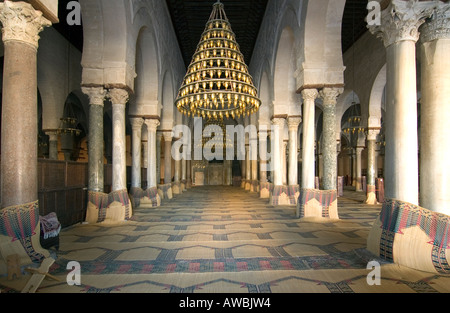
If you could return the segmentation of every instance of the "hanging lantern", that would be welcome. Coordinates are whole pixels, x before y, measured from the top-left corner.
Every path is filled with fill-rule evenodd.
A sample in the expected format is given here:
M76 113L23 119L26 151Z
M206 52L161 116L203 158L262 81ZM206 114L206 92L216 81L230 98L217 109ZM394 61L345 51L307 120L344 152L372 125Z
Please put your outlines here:
M176 104L179 111L185 115L203 117L207 116L216 119L222 119L229 116L248 116L255 113L259 110L261 102L257 97L258 92L253 83L253 79L250 75L247 66L244 62L244 58L236 41L236 37L232 30L224 9L224 5L219 1L214 4L212 13L207 23L195 53L177 97Z

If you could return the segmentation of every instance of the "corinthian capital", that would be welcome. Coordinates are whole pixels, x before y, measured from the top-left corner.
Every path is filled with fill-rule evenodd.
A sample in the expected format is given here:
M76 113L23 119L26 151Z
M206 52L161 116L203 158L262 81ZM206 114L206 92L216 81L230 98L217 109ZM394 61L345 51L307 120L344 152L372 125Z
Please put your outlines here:
M82 92L89 97L90 104L93 105L104 106L104 101L106 97L106 90L100 87L82 87Z
M160 126L160 121L156 119L145 119L145 123L147 126L148 131L153 132L151 133L156 133L158 126Z
M304 101L314 101L318 98L319 94L317 90L318 89L304 89L302 92L302 96Z
M128 102L129 98L129 94L127 90L115 88L108 91L108 95L107 95L111 100L112 104L120 104L124 105Z
M445 3L440 1L433 13L432 18L424 24L420 30L421 32L421 42L427 42L432 41L438 39L450 39L450 3Z
M337 98L343 93L343 88L325 88L319 92L320 96L323 100L323 104L325 108L330 106L332 107L336 106L337 102Z
M383 40L385 47L388 47L393 44L402 41L412 41L417 42L420 36L419 27L424 23L426 18L429 18L432 14L434 9L437 5L438 1L401 0L392 0L388 7L381 13L381 25L370 25L369 28L370 32Z
M3 40L6 43L10 41L19 41L30 45L36 49L38 48L39 34L44 28L52 25L52 23L43 16L42 12L35 10L31 4L24 2L16 2L5 0L0 5L0 21L3 26L2 30Z

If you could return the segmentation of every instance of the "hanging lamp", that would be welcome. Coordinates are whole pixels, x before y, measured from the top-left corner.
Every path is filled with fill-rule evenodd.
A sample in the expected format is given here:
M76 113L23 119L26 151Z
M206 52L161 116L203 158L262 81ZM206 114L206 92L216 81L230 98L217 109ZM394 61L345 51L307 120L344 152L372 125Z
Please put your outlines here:
M176 105L180 112L188 116L219 120L226 118L236 118L248 116L257 112L262 102L257 97L258 92L254 85L243 56L224 9L224 5L219 1L213 5L212 12L193 58L178 94Z

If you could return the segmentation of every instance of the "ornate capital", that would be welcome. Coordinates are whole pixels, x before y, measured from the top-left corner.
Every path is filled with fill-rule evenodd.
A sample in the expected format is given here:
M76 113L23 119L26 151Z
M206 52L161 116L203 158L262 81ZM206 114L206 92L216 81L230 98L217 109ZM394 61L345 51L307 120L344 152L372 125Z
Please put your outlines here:
M164 141L167 142L171 142L173 138L173 132L169 131L164 131L163 133Z
M367 132L367 140L370 141L376 141L377 139L377 137L380 133L380 129L368 129Z
M120 104L124 105L128 102L129 98L129 94L127 90L115 88L110 90L109 90L107 95L110 99L113 105L114 104Z
M450 39L450 3L444 3L440 1L438 5L435 9L433 13L432 18L423 25L421 29L421 42L427 42L432 41L438 39Z
M130 118L130 120L131 126L134 131L137 131L142 130L142 127L144 123L144 119L142 118L134 117L136 118Z
M424 23L426 18L428 18L432 15L433 11L437 4L437 1L401 0L392 0L388 7L382 11L381 18L381 25L373 25L368 27L370 32L383 40L385 47L388 47L393 44L402 41L412 41L417 42L420 36L419 27Z
M320 91L319 95L323 100L323 104L325 108L330 107L335 107L337 103L337 99L343 92L343 88L324 88L324 89Z
M318 89L304 89L302 92L302 96L304 101L314 101L318 98L319 94L320 93L316 90Z
M301 122L302 122L302 118L300 117L289 117L288 119L288 123L289 131L298 131L298 128Z
M36 49L38 48L39 34L45 27L49 27L53 24L44 17L42 12L35 10L31 4L24 2L16 2L5 0L0 5L0 20L3 26L2 30L3 40L5 43L9 41L19 41L30 45Z
M160 121L156 119L145 119L145 123L149 132L156 133L157 129L160 124Z
M82 92L89 97L90 104L93 105L104 106L104 99L105 101L107 91L104 89L100 87L82 87Z

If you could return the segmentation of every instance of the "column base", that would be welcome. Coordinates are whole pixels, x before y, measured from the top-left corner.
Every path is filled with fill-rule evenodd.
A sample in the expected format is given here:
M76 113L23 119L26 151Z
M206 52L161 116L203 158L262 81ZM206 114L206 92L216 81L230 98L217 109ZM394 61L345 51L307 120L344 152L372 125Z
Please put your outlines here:
M130 199L132 202L132 206L135 208L148 208L159 207L161 204L161 198L156 187L150 188L146 190L144 190L140 188L133 187L130 191Z
M259 181L257 180L252 180L251 183L251 187L250 191L253 192L259 192Z
M173 195L178 195L182 194L183 191L182 190L181 182L179 181L177 182L173 182L172 185L172 191Z
M299 196L300 196L300 189L299 185L295 185L291 186L288 186L288 194L290 201L291 205L297 205Z
M421 207L401 201L388 199L384 202L382 210L379 217L375 222L369 234L367 244L367 249L372 253L390 262L418 270L431 273L450 274L450 253L449 249L450 237L450 216L430 211Z
M245 189L246 183L246 179L241 179L241 186L240 184L241 188Z
M8 264L12 261L21 267L32 264L39 264L45 259L50 257L50 252L41 247L40 239L39 205L37 201L32 203L10 207L3 209L0 218L0 276L8 275Z
M269 202L271 205L278 206L288 206L292 205L291 202L289 195L288 186L274 186L272 191L270 195Z
M94 192L88 192L88 203L86 217L86 223L92 224L105 223L103 224L123 222L132 218L132 203L127 190L121 190L119 191L115 191L109 194Z
M298 200L297 209L297 218L312 218L339 219L338 212L338 205L337 190L333 190L325 191L314 189L303 189L303 187L300 191L300 195Z
M168 184L163 184L158 186L158 193L161 199L168 200L169 200L173 199L172 184L170 183Z
M365 202L366 204L371 205L375 205L379 204L377 200L376 191L376 186L372 185L367 185L367 198Z
M182 192L188 191L187 190L187 180L182 180L180 184Z
M259 191L261 200L262 199L268 199L270 198L271 190L271 184L268 182L261 182L260 185L260 189Z
M252 181L250 180L245 180L245 190L247 191L251 191L252 183Z

